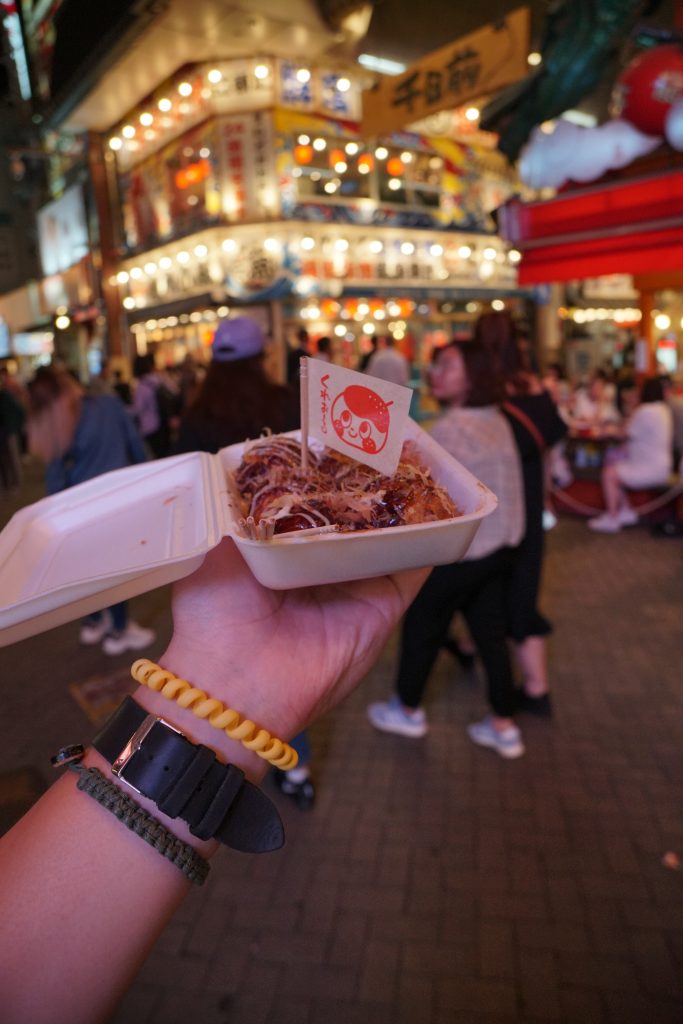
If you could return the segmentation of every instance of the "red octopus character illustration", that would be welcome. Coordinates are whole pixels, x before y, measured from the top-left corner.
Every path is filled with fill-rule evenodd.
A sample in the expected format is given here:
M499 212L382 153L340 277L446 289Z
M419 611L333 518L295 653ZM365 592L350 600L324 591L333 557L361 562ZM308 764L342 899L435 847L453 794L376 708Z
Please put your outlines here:
M389 407L393 402L386 403L377 393L366 387L357 385L350 385L334 399L331 412L334 429L339 438L350 446L371 454L377 454L384 448L388 436L390 421Z

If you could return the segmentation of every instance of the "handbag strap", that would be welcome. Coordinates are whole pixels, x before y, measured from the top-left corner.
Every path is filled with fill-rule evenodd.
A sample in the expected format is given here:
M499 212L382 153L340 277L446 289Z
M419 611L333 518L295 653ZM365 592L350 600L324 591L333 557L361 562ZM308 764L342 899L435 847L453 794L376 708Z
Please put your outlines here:
M544 454L546 450L546 443L540 431L527 414L510 402L505 402L502 407L504 411L518 420L526 429L533 438L538 447L541 454Z

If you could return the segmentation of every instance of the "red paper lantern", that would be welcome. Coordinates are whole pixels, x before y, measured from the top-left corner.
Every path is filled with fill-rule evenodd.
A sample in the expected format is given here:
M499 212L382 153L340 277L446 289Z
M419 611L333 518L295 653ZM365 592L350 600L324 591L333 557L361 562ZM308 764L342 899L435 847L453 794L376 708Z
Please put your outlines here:
M374 157L369 154L361 154L358 158L357 166L360 173L368 173L374 168Z
M666 116L674 102L683 96L683 49L675 44L666 44L645 52L634 59L617 80L612 97L612 108L615 116L624 118L644 133L657 136L664 134Z
M393 177L399 177L405 172L405 166L400 157L392 157L387 162L386 166L388 174Z

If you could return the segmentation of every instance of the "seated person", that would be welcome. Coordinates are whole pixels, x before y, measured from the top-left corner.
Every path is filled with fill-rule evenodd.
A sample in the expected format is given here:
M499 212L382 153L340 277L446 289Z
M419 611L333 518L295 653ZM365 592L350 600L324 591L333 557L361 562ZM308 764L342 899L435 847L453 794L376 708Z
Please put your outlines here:
M602 532L616 533L624 526L633 525L638 522L638 514L628 501L626 489L636 489L662 486L666 483L672 470L673 454L673 433L672 414L664 399L664 390L660 378L650 378L643 383L639 402L625 425L625 445L603 469L601 479L604 497L607 508L606 512L590 520L588 525L591 529Z
M578 427L588 427L596 429L605 425L618 422L620 417L615 401L616 393L614 385L609 382L605 371L599 370L594 374L587 387L581 387L575 392L572 413L573 424Z

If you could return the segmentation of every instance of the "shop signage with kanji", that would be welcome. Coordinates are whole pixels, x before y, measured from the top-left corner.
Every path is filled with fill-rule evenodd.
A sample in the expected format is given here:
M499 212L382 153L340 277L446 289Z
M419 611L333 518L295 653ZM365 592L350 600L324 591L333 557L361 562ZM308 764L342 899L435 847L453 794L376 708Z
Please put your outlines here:
M366 136L387 135L405 128L441 110L458 107L467 102L490 94L523 78L528 72L527 59L529 44L529 7L520 7L498 22L484 27L430 54L398 76L384 79L376 88L364 94L362 129Z

